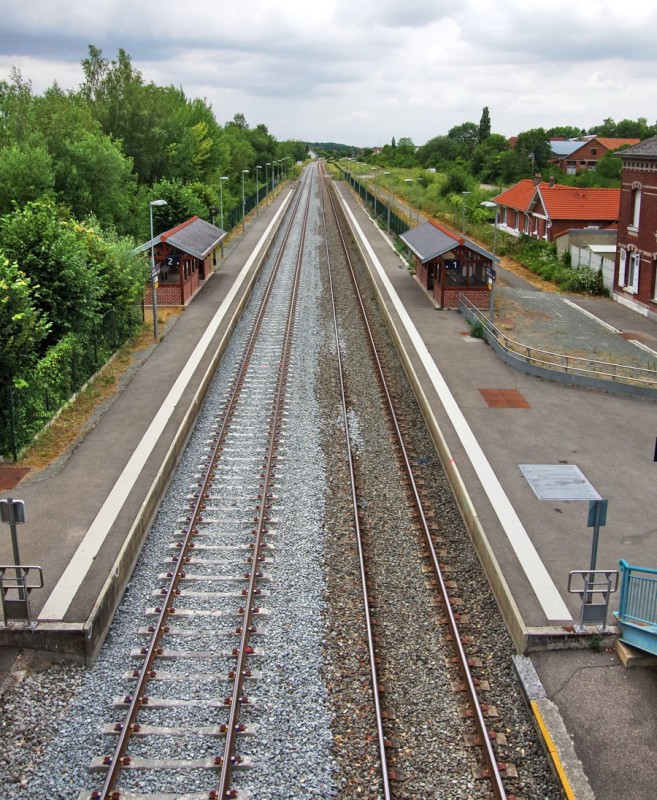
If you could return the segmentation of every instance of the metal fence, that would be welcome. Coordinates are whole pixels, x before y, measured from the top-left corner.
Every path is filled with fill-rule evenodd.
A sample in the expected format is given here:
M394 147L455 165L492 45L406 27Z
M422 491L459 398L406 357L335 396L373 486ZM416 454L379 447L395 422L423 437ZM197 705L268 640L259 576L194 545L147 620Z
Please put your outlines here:
M384 191L380 193L372 192L367 185L357 180L355 176L334 164L340 172L340 178L349 183L365 204L372 212L375 219L379 220L381 227L398 236L407 231L413 226L410 215L410 207L408 217L399 215L393 210L391 193Z
M630 565L622 559L619 564L622 580L618 611L614 613L621 632L621 641L657 656L657 570Z
M60 341L35 368L10 384L0 388L0 456L9 457L16 461L20 453L70 399L126 340L132 335L144 319L143 306L135 306L126 311L109 310L87 334L70 334Z
M494 325L487 315L473 305L467 297L459 294L459 310L470 321L471 325L480 326L482 336L501 353L506 355L507 363L521 362L534 372L556 373L569 376L572 382L584 385L599 385L610 384L621 385L627 388L627 392L657 398L657 370L618 363L591 359L553 352L520 343L510 338Z

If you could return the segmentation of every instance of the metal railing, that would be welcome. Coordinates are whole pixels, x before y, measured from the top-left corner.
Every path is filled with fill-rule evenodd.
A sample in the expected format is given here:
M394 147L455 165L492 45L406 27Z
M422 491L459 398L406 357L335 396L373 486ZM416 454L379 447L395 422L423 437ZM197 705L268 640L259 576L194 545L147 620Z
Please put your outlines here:
M624 621L634 622L639 624L657 626L657 570L630 565L624 560L620 560L620 567L622 578L622 583L619 604L618 617Z
M641 389L641 393L657 398L657 370L620 363L592 359L549 351L518 342L510 338L494 325L486 314L474 306L470 300L463 295L459 295L459 309L468 319L472 325L481 325L483 337L492 345L507 356L507 364L519 361L536 371L545 371L549 373L557 373L569 376L572 382L590 386L593 381L611 384L621 384L627 387Z

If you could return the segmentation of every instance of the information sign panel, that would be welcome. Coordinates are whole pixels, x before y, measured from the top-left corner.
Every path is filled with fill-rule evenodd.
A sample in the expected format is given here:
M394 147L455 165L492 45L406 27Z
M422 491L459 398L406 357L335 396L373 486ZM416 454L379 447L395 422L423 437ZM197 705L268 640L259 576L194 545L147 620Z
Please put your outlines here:
M544 465L532 465L520 464L520 469L539 500L557 500L568 501L591 500L601 500L602 498L578 467L570 464Z

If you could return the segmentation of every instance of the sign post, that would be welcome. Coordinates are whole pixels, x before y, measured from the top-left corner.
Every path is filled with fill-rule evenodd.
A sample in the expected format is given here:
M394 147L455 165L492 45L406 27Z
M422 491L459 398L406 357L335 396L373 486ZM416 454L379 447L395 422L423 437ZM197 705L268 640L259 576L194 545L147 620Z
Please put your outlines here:
M0 500L0 518L2 522L9 524L10 528L13 556L17 583L19 580L19 568L20 562L16 524L25 523L25 515L24 502L21 500L14 500L10 498L6 500ZM24 588L19 585L18 592L19 600L25 600L25 595Z

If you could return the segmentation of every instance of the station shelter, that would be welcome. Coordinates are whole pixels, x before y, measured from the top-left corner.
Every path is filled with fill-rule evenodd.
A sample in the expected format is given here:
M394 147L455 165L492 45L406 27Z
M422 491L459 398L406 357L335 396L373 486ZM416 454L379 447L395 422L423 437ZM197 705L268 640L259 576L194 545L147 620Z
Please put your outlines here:
M457 309L459 295L465 296L478 308L488 308L495 272L496 257L473 242L433 220L429 220L403 233L400 237L411 251L415 259L416 276L440 308Z
M228 233L208 222L195 216L177 226L161 234L137 248L133 252L146 252L150 258L151 247L154 248L158 306L171 306L186 305L210 276L217 266L217 250ZM152 281L146 288L145 304L152 304Z

